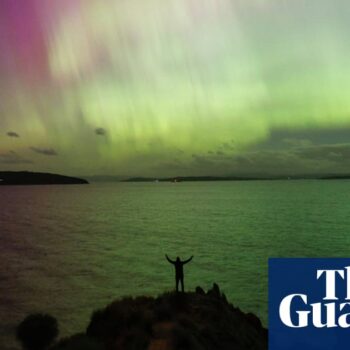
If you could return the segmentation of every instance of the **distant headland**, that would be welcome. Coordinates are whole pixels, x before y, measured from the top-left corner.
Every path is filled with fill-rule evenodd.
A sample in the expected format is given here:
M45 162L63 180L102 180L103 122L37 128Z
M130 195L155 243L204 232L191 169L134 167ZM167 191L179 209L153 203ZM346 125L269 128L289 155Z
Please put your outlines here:
M120 180L122 182L185 182L216 181L263 181L286 180L350 180L350 175L331 175L327 176L315 175L301 175L293 176L278 176L264 177L224 176L180 176L163 178L143 177L134 177L126 179Z
M233 177L229 177L207 176L177 176L179 177L161 178L136 177L135 177L122 180L122 182L187 182L192 181L190 182L197 181L238 181L261 180L272 180L272 178L267 178Z
M31 172L25 171L18 172L10 171L0 171L0 186L13 185L39 185L70 184L88 184L88 180L78 178L48 173Z

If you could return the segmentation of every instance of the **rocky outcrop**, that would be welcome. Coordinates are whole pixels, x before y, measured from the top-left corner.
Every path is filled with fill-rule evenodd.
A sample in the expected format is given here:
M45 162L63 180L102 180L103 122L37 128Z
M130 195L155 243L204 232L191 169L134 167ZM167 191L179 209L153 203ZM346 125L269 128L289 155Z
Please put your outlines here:
M190 349L199 350L203 349L238 350L267 350L267 331L262 325L258 317L252 314L247 314L230 304L215 283L207 293L200 287L196 287L196 292L180 293L166 293L155 298L151 297L123 298L112 303L105 308L94 312L85 334L78 335L60 342L54 348L55 350L86 349L97 350L101 349L114 350L142 349L155 350L165 350ZM84 343L84 347L78 346Z

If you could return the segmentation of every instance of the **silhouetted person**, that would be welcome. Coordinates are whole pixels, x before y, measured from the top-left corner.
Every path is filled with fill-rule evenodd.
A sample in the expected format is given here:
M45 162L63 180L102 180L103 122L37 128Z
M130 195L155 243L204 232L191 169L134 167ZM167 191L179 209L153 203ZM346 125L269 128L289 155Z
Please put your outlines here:
M175 269L175 276L176 286L176 290L178 293L178 289L179 281L181 284L181 289L183 293L184 291L184 280L183 265L189 262L193 259L193 256L192 256L188 259L184 261L181 261L179 257L176 258L176 261L171 260L166 254L165 256L166 258L169 262L170 263L174 265Z

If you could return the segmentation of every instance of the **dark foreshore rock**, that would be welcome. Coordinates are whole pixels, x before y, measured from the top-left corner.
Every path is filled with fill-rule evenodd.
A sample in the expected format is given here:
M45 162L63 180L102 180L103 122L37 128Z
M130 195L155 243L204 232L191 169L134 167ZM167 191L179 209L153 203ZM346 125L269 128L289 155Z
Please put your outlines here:
M72 177L55 174L45 173L30 172L24 171L20 172L4 171L0 171L0 185L37 185L70 184L88 184L88 181L83 179Z
M123 298L112 303L105 308L94 312L85 334L79 334L63 340L55 345L51 350L104 350L134 349L163 350L184 350L189 349L200 350L204 349L237 350L267 350L267 330L262 325L258 317L252 314L247 314L227 302L225 295L221 293L219 286L215 284L206 294L201 287L196 287L196 292L180 293L166 293L155 298L151 297Z
M23 349L30 350L43 350L47 349L50 344L54 341L58 334L58 327L57 320L53 317L47 314L31 314L22 321L17 328L16 335L17 339L22 345Z

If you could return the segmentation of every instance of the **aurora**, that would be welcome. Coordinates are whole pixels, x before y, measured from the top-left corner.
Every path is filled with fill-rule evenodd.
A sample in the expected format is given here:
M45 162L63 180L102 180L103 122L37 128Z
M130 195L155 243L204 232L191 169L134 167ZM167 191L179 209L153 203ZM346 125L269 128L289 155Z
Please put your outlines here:
M0 170L17 170L52 171L74 175L93 175L104 174L126 176L145 175L150 176L196 175L346 173L350 163L350 98L350 47L347 42L350 31L349 15L350 5L346 0L61 0L1 0L0 9Z

